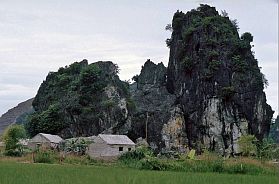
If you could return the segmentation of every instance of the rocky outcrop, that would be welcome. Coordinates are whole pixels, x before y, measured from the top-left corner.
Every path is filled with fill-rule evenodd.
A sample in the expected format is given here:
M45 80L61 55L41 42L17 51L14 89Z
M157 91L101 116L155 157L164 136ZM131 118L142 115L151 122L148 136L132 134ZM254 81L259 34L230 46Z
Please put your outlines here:
M181 12L176 12L173 18L172 26L173 30L171 39L169 40L170 52L169 62L167 72L167 88L169 92L176 96L177 103L181 105L185 123L185 129L189 146L198 149L205 148L218 151L222 154L231 154L238 152L237 141L240 136L247 133L255 135L260 141L269 131L269 127L273 112L271 108L266 102L266 97L263 91L265 80L263 75L260 71L257 61L251 51L251 47L250 43L254 37L249 33L245 33L239 38L237 27L229 18L219 15L215 8L207 5L202 5L196 10L192 10L185 14Z
M130 109L128 84L120 80L118 76L118 66L109 61L105 62L101 61L95 63L89 64L87 60L74 63L71 65L60 69L56 72L50 72L46 79L41 85L35 98L33 104L35 112L31 117L31 121L26 126L29 133L34 135L40 132L58 134L65 138L70 137L87 136L96 135L100 133L127 133L130 126L130 113L132 110Z
M149 60L143 66L140 74L132 78L137 82L129 85L119 79L117 66L111 62L98 62L90 64L85 60L60 69L56 72L51 72L40 87L33 103L35 112L32 116L27 128L31 135L41 132L59 134L64 137L87 136L96 135L100 133L127 134L134 140L141 138L145 138L151 147L158 152L178 151L183 152L187 149L195 148L198 152L207 149L218 152L223 155L233 155L239 152L237 141L242 135L253 134L260 140L269 133L271 119L273 114L271 107L266 102L266 97L263 89L267 82L258 66L258 62L251 51L251 44L253 37L249 32L239 36L236 23L224 15L219 15L215 8L207 5L202 5L196 9L185 13L179 11L174 14L172 25L172 37L166 41L171 50L167 69L162 63L156 64Z
M147 61L142 68L140 75L136 79L137 82L133 83L130 87L131 99L134 101L136 109L133 114L132 121L132 128L128 135L134 139L140 137L147 138L148 143L156 150L160 150L165 147L165 143L162 139L162 131L163 127L168 121L171 117L171 109L174 108L175 96L170 94L166 89L166 68L163 63L155 64L152 61L148 60Z
M26 113L32 112L33 110L32 104L33 100L33 98L20 103L15 107L11 109L10 109L0 117L0 136L6 128L10 125L16 123L18 118L22 115Z

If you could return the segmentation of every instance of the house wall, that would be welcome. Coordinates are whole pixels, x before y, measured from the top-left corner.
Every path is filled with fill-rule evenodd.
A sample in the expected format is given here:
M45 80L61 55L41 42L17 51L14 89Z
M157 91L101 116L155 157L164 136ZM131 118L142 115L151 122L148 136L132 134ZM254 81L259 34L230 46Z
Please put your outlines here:
M131 150L135 149L135 146L131 145L109 145L107 144L99 138L94 139L94 143L90 144L88 148L88 155L92 158L106 159L109 158L115 158L128 151L128 148L131 148ZM119 151L119 147L123 147L123 151Z
M39 134L35 136L28 142L28 148L32 149L33 150L37 149L39 147L43 149L49 149L53 147L51 142L43 136Z

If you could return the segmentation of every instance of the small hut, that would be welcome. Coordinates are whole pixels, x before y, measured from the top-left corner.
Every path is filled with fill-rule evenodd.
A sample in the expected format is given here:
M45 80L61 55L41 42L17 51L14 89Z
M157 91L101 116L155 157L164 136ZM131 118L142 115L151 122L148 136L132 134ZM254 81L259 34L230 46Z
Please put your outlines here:
M57 149L59 144L63 139L60 136L56 135L41 133L39 133L31 139L29 140L28 144L28 148L34 150L38 148L49 149Z
M112 159L116 158L121 155L121 154L135 149L135 143L125 135L115 135L99 134L88 147L88 154L91 158L100 159Z

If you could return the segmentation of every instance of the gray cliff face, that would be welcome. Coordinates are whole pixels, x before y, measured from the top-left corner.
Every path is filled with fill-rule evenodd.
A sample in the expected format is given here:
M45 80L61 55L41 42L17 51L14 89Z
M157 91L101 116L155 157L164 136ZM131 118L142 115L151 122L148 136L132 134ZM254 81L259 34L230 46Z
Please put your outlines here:
M174 108L175 96L170 94L166 89L166 68L161 62L157 65L152 62L149 59L144 65L138 78L137 83L133 83L130 87L131 98L135 103L136 109L133 115L132 122L132 128L129 134L134 139L139 137L146 138L146 129L147 131L147 140L152 147L156 150L160 150L165 147L165 143L162 138L162 133L163 127L169 122L167 121L171 118L171 114L170 110Z
M266 97L263 91L264 81L264 76L260 71L257 62L252 53L250 43L244 38L239 38L238 33L236 28L227 17L221 17L215 9L206 5L203 5L196 10L193 10L185 14L181 12L177 12L174 16L173 21L173 31L171 39L169 63L167 71L167 88L169 92L176 96L176 101L181 107L185 124L185 132L187 136L188 146L193 147L199 150L203 147L220 152L222 154L232 154L238 152L237 139L244 134L254 134L260 141L269 131L269 126L273 112L270 106L266 102Z

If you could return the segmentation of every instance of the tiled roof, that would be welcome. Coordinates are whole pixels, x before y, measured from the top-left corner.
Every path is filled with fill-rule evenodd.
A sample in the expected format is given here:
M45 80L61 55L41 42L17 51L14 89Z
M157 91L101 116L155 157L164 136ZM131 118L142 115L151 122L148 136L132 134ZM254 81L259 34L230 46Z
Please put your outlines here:
M99 134L99 137L103 140L108 144L124 145L135 145L135 143L125 135L113 135L103 134Z
M38 133L48 139L51 143L59 143L63 140L60 136L56 135L42 133Z

